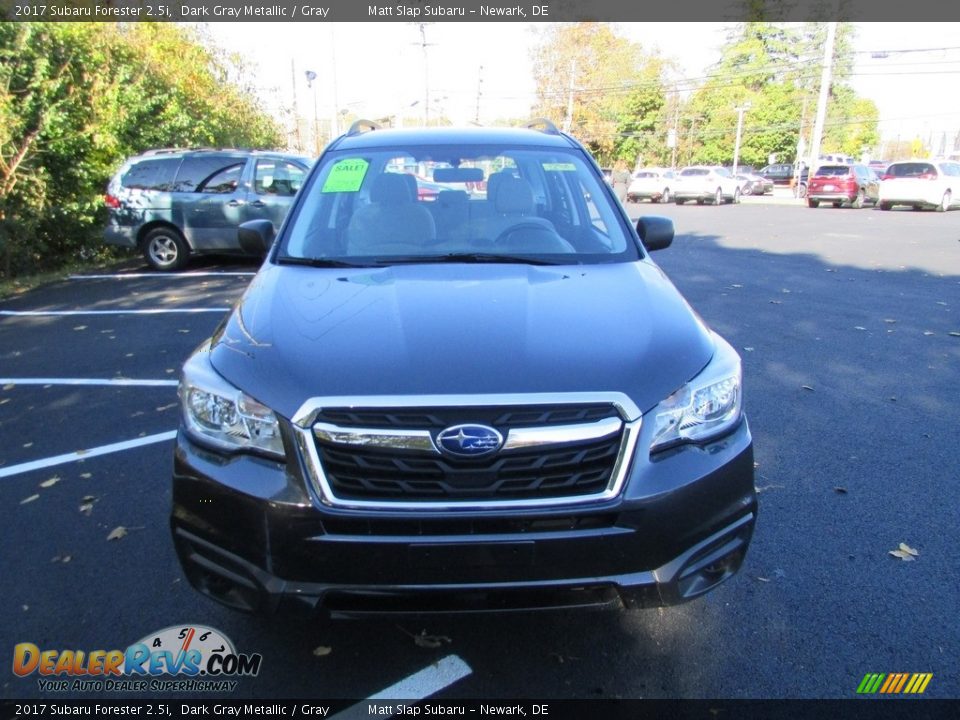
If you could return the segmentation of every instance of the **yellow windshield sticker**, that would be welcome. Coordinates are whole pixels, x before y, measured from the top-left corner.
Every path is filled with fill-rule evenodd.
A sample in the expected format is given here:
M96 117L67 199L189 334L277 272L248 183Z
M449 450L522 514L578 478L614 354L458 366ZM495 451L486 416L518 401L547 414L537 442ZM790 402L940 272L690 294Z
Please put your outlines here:
M360 158L350 158L338 161L332 166L321 191L323 193L358 192L362 184L368 169L368 162Z
M542 163L544 170L548 171L571 172L576 172L577 169L575 163Z

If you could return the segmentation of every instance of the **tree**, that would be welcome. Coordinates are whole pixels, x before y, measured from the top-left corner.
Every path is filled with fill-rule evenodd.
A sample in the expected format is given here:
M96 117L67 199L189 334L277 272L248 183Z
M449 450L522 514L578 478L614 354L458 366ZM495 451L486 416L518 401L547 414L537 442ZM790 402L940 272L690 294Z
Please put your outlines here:
M647 132L651 128L649 118L634 113L656 112L664 102L657 72L638 45L616 35L609 23L562 23L548 25L541 32L540 41L532 51L533 71L537 89L537 101L534 113L549 119L559 126L564 124L572 95L573 100L571 130L591 151L602 165L618 159L633 161L637 148L622 142L623 133Z

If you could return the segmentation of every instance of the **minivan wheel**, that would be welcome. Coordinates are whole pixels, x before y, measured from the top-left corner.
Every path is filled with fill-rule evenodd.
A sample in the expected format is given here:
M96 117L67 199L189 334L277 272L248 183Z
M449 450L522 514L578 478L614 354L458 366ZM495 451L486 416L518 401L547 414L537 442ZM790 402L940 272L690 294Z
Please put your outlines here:
M940 204L937 207L937 211L944 212L948 210L951 204L952 198L951 192L948 189L944 194Z
M177 270L185 266L189 258L190 250L182 236L179 232L172 228L162 227L150 231L143 240L142 249L145 258L149 265L159 271L172 271Z

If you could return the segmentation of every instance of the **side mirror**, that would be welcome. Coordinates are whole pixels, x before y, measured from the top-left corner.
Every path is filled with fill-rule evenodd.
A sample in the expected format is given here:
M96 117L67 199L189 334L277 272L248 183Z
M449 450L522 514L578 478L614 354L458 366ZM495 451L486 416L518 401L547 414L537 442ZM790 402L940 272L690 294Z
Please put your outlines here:
M674 237L674 227L671 219L663 216L642 216L637 222L637 231L645 247L649 252L664 249L670 246Z
M255 219L241 224L238 229L238 238L241 249L247 254L262 257L267 253L273 241L275 234L275 230L272 222L265 219Z

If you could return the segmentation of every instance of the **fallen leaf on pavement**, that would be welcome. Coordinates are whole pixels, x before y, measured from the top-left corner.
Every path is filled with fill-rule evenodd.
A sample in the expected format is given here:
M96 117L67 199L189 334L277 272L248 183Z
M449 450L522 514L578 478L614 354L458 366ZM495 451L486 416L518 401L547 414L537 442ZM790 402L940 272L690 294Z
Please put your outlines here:
M860 331L865 331L866 329L865 327L861 326L854 326L854 329Z
M838 494L848 494L848 490L845 487L837 486L835 488L834 486L834 491Z
M915 557L919 555L919 552L915 549L912 548L905 543L901 542L899 545L899 549L904 552L909 554Z
M106 540L110 541L120 539L124 537L128 534L128 530L122 526L118 526L109 533Z
M919 552L905 543L901 542L896 550L887 551L889 554L902 560L907 562L916 560L914 559L919 556Z
M814 391L814 388L808 385L801 385L801 388L808 391Z
M318 646L313 650L312 654L317 657L322 657L331 654L332 648L328 646Z
M92 477L92 473L86 472L85 472L80 475L80 477L84 479L88 479Z
M43 488L47 488L51 487L60 482L61 478L58 476L54 476L49 479L40 483L39 487Z
M19 505L24 505L40 498L39 494L34 494L20 501Z

